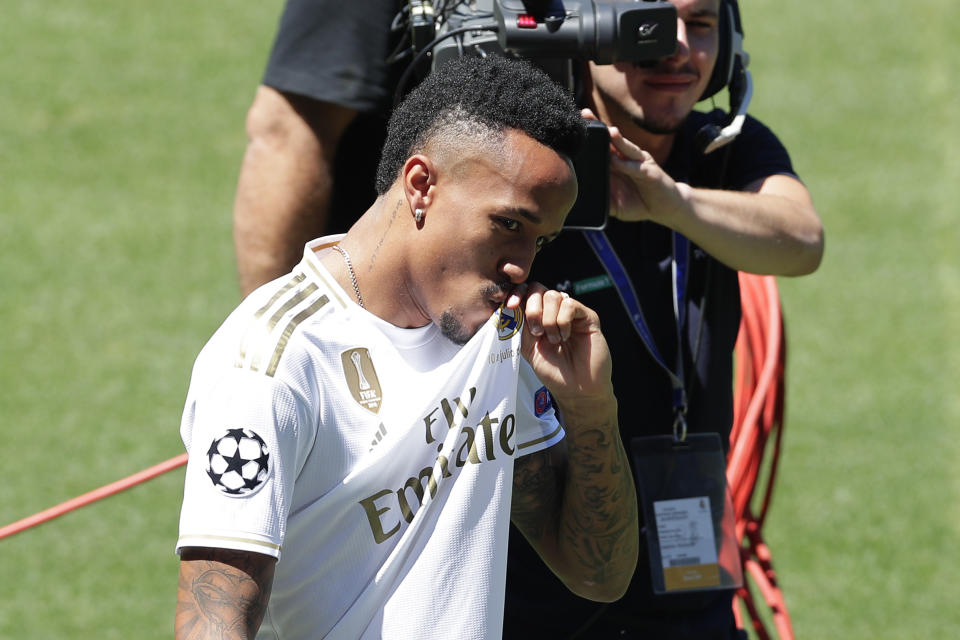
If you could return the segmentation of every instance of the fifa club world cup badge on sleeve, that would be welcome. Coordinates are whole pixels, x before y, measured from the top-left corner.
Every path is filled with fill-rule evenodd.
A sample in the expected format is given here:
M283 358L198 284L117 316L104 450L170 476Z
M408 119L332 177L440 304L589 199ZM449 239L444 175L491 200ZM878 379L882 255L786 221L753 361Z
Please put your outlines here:
M207 452L207 461L206 472L214 487L226 495L233 497L245 497L255 494L265 483L272 469L268 447L262 438L252 430L235 428L227 430L213 440Z

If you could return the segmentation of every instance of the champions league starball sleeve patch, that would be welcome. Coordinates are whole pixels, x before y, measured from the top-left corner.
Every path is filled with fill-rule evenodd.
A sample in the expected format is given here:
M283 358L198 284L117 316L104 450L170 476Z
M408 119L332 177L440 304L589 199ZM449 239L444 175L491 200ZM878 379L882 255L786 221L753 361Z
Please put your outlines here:
M256 493L265 483L271 471L270 453L264 440L256 433L248 429L229 429L214 439L206 453L207 457L206 472L214 487L226 495L233 497L245 497Z
M536 391L534 395L534 411L536 416L540 417L552 407L552 397L544 385Z

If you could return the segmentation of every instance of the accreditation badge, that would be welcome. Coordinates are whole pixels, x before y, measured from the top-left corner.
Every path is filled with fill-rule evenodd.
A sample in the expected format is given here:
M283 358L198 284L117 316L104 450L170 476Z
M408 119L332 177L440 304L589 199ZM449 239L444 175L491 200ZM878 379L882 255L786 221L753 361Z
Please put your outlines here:
M743 582L739 545L736 538L732 500L726 480L725 459L719 434L689 434L680 442L670 435L633 438L631 447L643 511L650 561L653 590L657 594L739 588Z

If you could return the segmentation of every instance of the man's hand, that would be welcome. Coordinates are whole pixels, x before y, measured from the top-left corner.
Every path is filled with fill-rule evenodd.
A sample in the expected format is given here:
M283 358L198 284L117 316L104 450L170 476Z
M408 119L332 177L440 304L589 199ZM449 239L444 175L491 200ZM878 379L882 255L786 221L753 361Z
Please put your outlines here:
M611 143L610 173L611 177L610 212L612 217L629 222L649 220L681 233L730 268L753 273L795 276L813 272L818 268L824 251L823 227L806 187L795 176L776 174L757 179L738 191L698 188L673 180L654 159L651 154L623 136L616 126L609 128ZM581 113L586 118L596 118L588 109Z
M617 126L607 126L610 137L610 216L630 223L649 219L669 227L668 221L671 216L676 216L682 208L689 206L685 199L685 190L690 190L687 185L675 182L660 166L651 154L623 136ZM597 120L596 116L587 108L581 112L585 119Z
M612 148L610 172L611 176L610 215L615 218L630 222L649 220L668 226L672 220L690 212L687 197L690 189L688 185L674 181L662 168L649 153L624 137L617 127L609 127Z
M601 332L599 318L595 312L567 294L547 289L538 283L526 284L524 303L524 329L521 342L521 352L541 381L561 404L569 406L584 403L614 403L611 378L612 368L610 352L606 341Z

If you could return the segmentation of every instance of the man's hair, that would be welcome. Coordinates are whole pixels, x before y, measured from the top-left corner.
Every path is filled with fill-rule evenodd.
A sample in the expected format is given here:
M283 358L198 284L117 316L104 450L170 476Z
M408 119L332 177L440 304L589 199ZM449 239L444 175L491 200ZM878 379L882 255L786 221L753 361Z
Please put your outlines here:
M376 189L379 196L389 190L409 156L422 152L433 139L452 145L457 137L465 142L483 142L484 136L502 134L508 129L518 130L565 156L573 159L585 140L586 129L572 96L544 72L525 61L492 55L485 57L462 57L449 61L432 73L399 104L392 114L376 177Z

